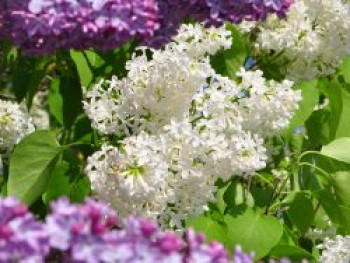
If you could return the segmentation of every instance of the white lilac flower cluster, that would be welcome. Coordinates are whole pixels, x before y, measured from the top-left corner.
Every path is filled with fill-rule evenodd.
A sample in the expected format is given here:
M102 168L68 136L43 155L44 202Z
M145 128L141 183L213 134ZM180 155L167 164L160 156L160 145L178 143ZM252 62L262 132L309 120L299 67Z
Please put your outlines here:
M310 79L319 76L323 76L333 74L340 63L343 57L350 54L350 5L349 1L339 0L296 0L287 14L287 20L281 20L274 16L270 16L266 22L259 23L257 27L259 32L257 40L260 48L266 50L274 50L276 53L283 52L281 57L288 65L287 70L288 78L295 80ZM251 27L244 26L245 29L250 31Z
M93 189L101 200L111 203L123 216L132 213L159 219L163 223L179 225L184 218L202 213L209 201L213 200L216 189L215 183L218 179L229 180L233 175L248 176L265 167L269 154L265 144L265 138L273 136L287 126L301 98L300 92L292 90L293 83L287 80L280 83L265 80L261 71L246 71L242 68L237 74L237 83L223 76L216 74L209 62L208 54L214 54L220 49L230 47L232 40L230 32L224 28L214 29L196 25L182 27L178 36L162 50L150 50L142 49L140 55L135 55L127 64L128 76L121 80L102 81L87 93L84 108L94 127L102 134L122 134L126 135L119 148L106 144L89 158L86 171L91 181Z
M35 128L32 119L29 115L19 104L12 102L8 101L0 100L0 152L7 153L12 150L15 145L25 136L33 132L34 132Z
M322 245L319 246L320 249L322 249L322 254L320 258L320 262L323 263L346 263L350 262L350 236L343 236L337 235L334 239L326 238L325 239Z

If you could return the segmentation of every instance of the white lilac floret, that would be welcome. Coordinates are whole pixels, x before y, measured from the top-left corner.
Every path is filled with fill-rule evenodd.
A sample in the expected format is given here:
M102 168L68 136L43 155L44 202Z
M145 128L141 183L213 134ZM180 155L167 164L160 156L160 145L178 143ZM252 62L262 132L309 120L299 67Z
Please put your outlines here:
M325 263L346 263L350 261L350 236L342 236L338 235L333 239L326 237L323 242L324 243L319 246L322 250L322 254L320 258L320 262Z
M16 144L25 136L33 132L34 132L35 128L32 119L29 115L19 104L12 102L8 101L0 100L0 152L7 152L11 151Z

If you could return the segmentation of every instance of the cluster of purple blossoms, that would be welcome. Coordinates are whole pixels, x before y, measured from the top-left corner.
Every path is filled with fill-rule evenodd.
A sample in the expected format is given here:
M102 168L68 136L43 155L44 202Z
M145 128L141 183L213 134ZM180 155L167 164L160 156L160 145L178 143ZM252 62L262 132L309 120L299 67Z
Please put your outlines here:
M16 199L12 198L0 199L0 262L23 262L24 260L27 262L39 262L48 254L49 250L48 238L43 225L35 220L31 213L28 212L27 208Z
M6 14L3 21L7 21L6 30L15 44L23 49L28 54L43 54L52 53L59 49L83 49L94 47L101 49L111 49L137 38L141 43L153 46L160 46L168 41L176 32L181 22L186 18L191 18L209 25L218 25L226 21L238 23L244 20L264 20L269 13L275 13L283 18L291 5L291 0L5 0L6 8ZM1 12L0 14L0 31L1 29Z
M226 21L238 24L244 20L251 21L261 21L265 20L268 14L273 13L277 14L281 18L285 18L287 12L292 4L292 0L158 0L159 17L158 19L160 26L153 37L145 39L145 44L156 47L160 47L161 45L170 41L172 36L176 34L178 28L185 18L192 18L209 26L220 26Z
M7 3L10 36L15 44L23 49L26 53L53 53L57 48L68 49L85 49L91 47L98 47L102 49L111 49L135 38L141 39L151 37L159 25L157 21L158 15L158 10L155 0L134 0L130 1L120 0L12 0Z
M64 259L72 259L77 262L109 262L101 259L108 259L111 247L114 247L109 239L109 231L117 224L117 217L116 213L103 203L99 203L91 199L87 199L84 205L76 205L70 204L66 198L63 198L51 204L51 214L47 216L45 226L46 231L49 237L49 241L50 247L62 253Z
M192 7L197 19L208 25L209 24L219 25L226 21L229 21L235 23L239 23L244 20L253 21L258 21L265 20L269 13L276 13L280 18L284 18L293 0L192 0Z
M183 238L172 232L162 232L154 222L147 220L130 217L122 222L118 222L116 213L107 206L88 198L85 203L80 205L70 204L65 197L51 204L51 214L47 216L45 224L35 220L31 214L27 211L26 207L13 198L0 199L0 262L73 262L86 263L111 262L127 263L150 262L197 263L201 262L216 263L226 263L230 262L241 263L253 263L253 255L245 254L237 247L233 259L230 259L223 245L216 242L205 244L203 235L197 234L192 230L188 230Z

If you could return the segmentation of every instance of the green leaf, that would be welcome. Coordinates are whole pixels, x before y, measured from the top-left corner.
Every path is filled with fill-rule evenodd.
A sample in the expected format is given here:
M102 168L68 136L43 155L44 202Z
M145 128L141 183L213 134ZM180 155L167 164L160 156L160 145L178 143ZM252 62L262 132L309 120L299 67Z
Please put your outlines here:
M252 185L251 190L250 189L253 199L254 197L254 200L255 206L264 208L268 205L271 200L271 197L273 193L273 189L269 186L267 185L263 187Z
M70 129L73 125L77 117L83 112L82 107L82 98L83 100L82 90L79 81L75 78L67 76L62 76L53 80L50 87L50 92L48 100L49 108L51 113L60 124L65 126L65 128Z
M202 216L192 219L188 220L186 226L186 227L190 227L194 228L196 232L200 232L205 234L206 242L215 241L222 242L220 243L225 243L226 239L226 231L225 226L222 225L215 221L209 217L202 215Z
M251 194L252 193L248 192L242 184L234 180L232 180L230 184L228 186L223 196L223 198L228 207L232 207L245 203L252 207L253 205L254 207L254 199ZM247 197L247 200L245 200L245 197Z
M273 258L279 259L286 258L290 259L294 261L300 262L304 259L311 260L309 261L314 262L316 261L312 254L311 254L307 251L301 248L296 246L284 245L279 245L275 247L274 247L269 255Z
M314 110L315 106L318 104L319 100L319 94L317 88L316 89L317 84L317 80L312 80L314 81L309 81L303 82L296 86L294 89L299 90L301 90L302 94L302 100L299 105L299 107L291 121L290 125L286 132L286 136L290 136L297 127L303 125L304 123L310 116Z
M93 64L94 58L94 53L90 52L89 54L90 55L85 57L83 52L86 52L84 51L80 52L71 50L73 51L70 51L71 56L75 63L78 71L81 83L83 86L88 87L90 84L93 78L93 73L90 67L92 66L91 61Z
M56 98L61 103L56 106L55 112L56 112L55 117L60 121L61 116L63 116L63 124L65 128L69 130L73 125L77 117L83 112L82 101L83 97L78 70L74 61L68 53L62 51L57 53L58 67L57 79L59 88L58 87L59 92L58 94L56 84L51 88L57 92L55 92ZM53 108L55 102L55 98L52 98L51 108ZM61 100L56 97L61 96Z
M34 72L33 72L27 80L27 89L28 89L26 98L26 102L28 109L30 109L32 105L33 99L40 87L40 85L46 73L46 71L44 70L38 70Z
M323 108L312 113L311 117L307 120L306 124L308 137L308 142L312 148L316 148L333 140L339 137L346 135L350 133L349 129L350 127L347 120L349 118L347 114L350 110L346 108L346 104L350 104L350 98L337 80L320 79L318 82L318 89L323 96L327 99L326 104Z
M61 77L60 82L59 89L63 99L63 123L66 128L71 128L74 122L79 115L79 114L83 112L82 107L82 102L83 96L81 86L79 82L76 78L68 77Z
M230 184L229 182L224 183L222 182L221 181L219 186L218 184L218 189L216 195L216 206L218 210L221 214L224 214L227 206L224 199L224 195L226 191Z
M331 143L323 147L321 151L322 154L336 160L350 164L350 137L343 137L345 138L340 138L331 142Z
M59 90L59 78L58 80L57 78L52 80L50 87L50 92L48 98L48 103L50 112L61 125L63 125L63 104L64 102Z
M85 198L86 197L90 194L91 190L90 192L91 187L89 179L85 176L81 177L72 184L72 187L70 193L70 200L73 202L83 202Z
M336 130L335 138L346 137L350 137L350 92L349 92L343 88L341 90L341 97L342 111L340 116L339 123Z
M295 227L303 234L306 232L312 223L314 218L314 210L312 202L310 195L304 192L292 192L287 197L285 201L289 208L286 213L288 217Z
M337 198L338 204L346 206L350 206L350 191L349 187L350 183L350 171L339 171L337 172L332 174L332 184L334 191L334 193Z
M330 114L329 123L329 139L330 141L335 139L338 127L341 120L341 116L344 108L342 96L342 88L338 81L337 81L333 79L332 81L325 81L325 80L318 82L320 83L319 88L322 93L327 97L329 101L329 106L325 109L329 110Z
M292 230L289 229L285 223L283 226L283 234L280 240L278 245L284 245L295 246L296 242L296 238L292 231Z
M345 82L349 83L350 85L350 57L346 57L348 58L344 58L341 66L340 67L340 73L344 78Z
M308 175L318 178L318 179L321 184L334 198L335 203L330 199L327 200L328 204L322 203L324 208L327 213L332 213L328 216L336 223L338 223L345 233L350 233L350 188L348 187L350 184L350 164L345 163L338 160L325 155L319 154L308 154L303 160L307 157L312 159L314 163L318 168L313 171L310 171ZM334 155L333 150L329 151L325 151L332 156L341 159L343 158L342 155ZM329 205L330 206L334 205L340 209L336 212L329 209ZM337 216L338 211L339 213Z
M330 131L329 124L331 116L331 115L330 111L326 109L322 109L314 112L312 114L305 124L307 131L308 137L308 141L312 146L312 148L317 148L323 144L327 144L330 140Z
M75 142L79 141L80 142L92 143L91 142L92 130L91 126L91 122L89 118L85 115L80 116L75 123L74 128L74 132L73 137Z
M55 200L61 196L67 196L70 194L71 188L69 176L67 176L67 172L69 168L69 164L66 162L62 162L55 167L51 174L51 177L48 184L47 189L43 196L43 199L47 205L48 204L52 201Z
M62 148L58 144L54 133L49 131L38 131L26 137L17 145L11 158L8 185L8 195L14 195L27 204L30 205L39 197L44 193L47 187L51 172L54 168Z
M338 230L339 234L345 235L349 235L350 233L350 205L339 205L339 208L341 212L342 218L342 224L340 224L337 230Z
M331 191L336 200L339 205L346 205L344 206L350 205L350 189L348 186L350 183L350 165L346 163L328 157L323 155L314 155L313 157L314 161L318 168L323 170L323 173L317 170L314 171L314 174L323 180L319 180L325 188ZM323 174L325 171L328 175L327 177Z
M336 201L334 194L332 194L329 190L325 189L320 190L313 193L314 195L322 205L323 209L334 224L340 224L342 219L341 211Z
M12 85L13 91L16 97L17 101L22 101L26 96L28 91L31 90L32 93L38 89L41 81L44 76L45 72L39 69L38 65L39 59L35 58L21 56L17 58L15 65L14 63L12 78Z
M241 245L244 251L255 251L255 259L259 259L267 255L272 248L277 245L281 238L283 233L283 226L275 217L260 214L252 209L247 209L244 213L235 217L231 215L225 215L225 222L228 228L227 235L227 247L232 250L237 245Z
M231 24L227 24L226 26L229 31L230 29L233 39L233 43L230 49L219 52L211 58L211 63L216 71L218 73L229 77L233 80L236 76L236 72L243 66L247 56L246 46L243 35L238 29Z

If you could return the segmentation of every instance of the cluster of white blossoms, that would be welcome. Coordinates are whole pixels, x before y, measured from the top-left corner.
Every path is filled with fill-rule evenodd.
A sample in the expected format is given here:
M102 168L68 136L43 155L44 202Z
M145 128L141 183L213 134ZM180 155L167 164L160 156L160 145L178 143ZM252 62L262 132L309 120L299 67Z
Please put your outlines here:
M201 57L205 54L213 55L217 53L220 49L229 49L232 44L231 32L224 27L219 28L211 27L204 30L201 24L185 24L180 27L177 35L173 39L175 43L174 44L176 49L184 50L188 55L196 57Z
M93 125L102 135L123 134L127 137L120 142L119 147L106 144L98 151L88 158L86 172L91 181L92 188L100 199L110 203L123 215L132 213L156 218L162 223L180 226L185 218L200 214L206 209L207 203L214 199L216 188L215 184L218 179L228 180L233 176L248 176L265 167L269 153L264 141L287 127L301 99L300 92L292 89L293 83L289 81L282 82L268 81L263 77L261 71L246 71L242 68L237 74L238 83L217 74L210 64L208 55L215 54L218 50L231 47L232 39L230 32L223 27L216 29L212 28L206 29L199 24L192 26L183 26L178 36L162 50L141 49L140 54L135 54L127 64L128 74L124 79L103 80L87 93L84 108Z
M162 210L171 199L173 195L167 186L168 182L168 164L165 158L163 146L159 142L155 136L151 136L145 133L141 133L137 136L131 136L124 140L121 149L115 147L110 145L103 145L101 150L93 154L88 160L87 171L92 184L92 189L95 190L100 198L112 204L122 215L133 214L142 214L152 218L157 217Z
M287 14L286 20L279 19L275 16L269 16L266 22L255 24L258 31L257 43L260 49L267 50L273 50L277 53L284 52L280 57L283 63L287 63L287 77L294 80L311 79L318 76L323 76L333 74L340 63L343 57L350 54L350 5L349 1L339 0L295 0ZM245 24L243 31L252 29L252 25Z
M338 235L333 239L327 238L322 242L324 243L318 247L322 250L322 254L320 258L320 262L325 263L346 263L350 262L350 236L342 236Z
M141 55L136 55L127 63L126 68L128 72L127 78L120 80L113 78L109 81L102 80L87 96L87 100L84 104L85 111L92 121L94 128L105 134L112 134L118 132L122 132L128 134L131 129L135 133L145 130L154 133L169 122L172 117L179 120L185 115L188 114L191 106L191 102L193 97L207 78L214 74L207 57L193 57L189 56L186 50L180 50L177 45L168 45L166 49L161 51L157 50L148 50L152 52L152 59L147 58L146 49L140 49Z
M10 152L17 143L25 136L33 132L34 132L35 128L32 119L29 115L19 104L12 102L8 101L0 100L0 153L6 153Z

